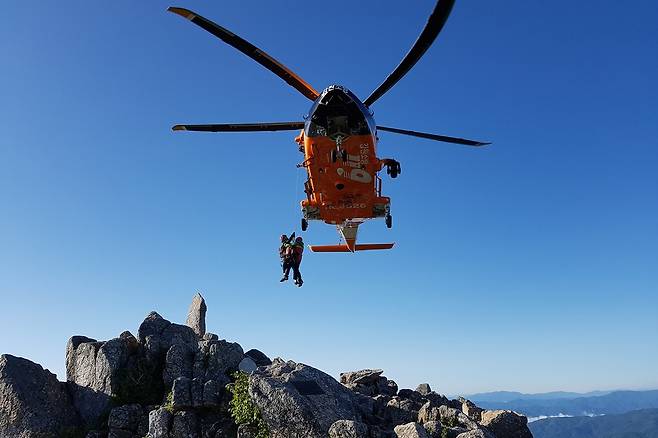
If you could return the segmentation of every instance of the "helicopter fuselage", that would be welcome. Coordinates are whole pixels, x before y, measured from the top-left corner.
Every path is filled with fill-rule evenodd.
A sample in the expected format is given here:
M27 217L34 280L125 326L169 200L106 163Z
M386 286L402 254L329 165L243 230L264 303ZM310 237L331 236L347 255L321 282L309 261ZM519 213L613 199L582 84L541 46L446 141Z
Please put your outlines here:
M304 218L308 220L319 220L339 226L356 225L368 219L388 216L390 209L390 198L381 196L381 180L378 175L384 164L376 155L377 136L375 123L371 111L351 92L342 86L334 85L324 90L314 103L306 119L304 130L297 139L305 158L302 166L306 168L309 177L304 187L307 198L301 202Z

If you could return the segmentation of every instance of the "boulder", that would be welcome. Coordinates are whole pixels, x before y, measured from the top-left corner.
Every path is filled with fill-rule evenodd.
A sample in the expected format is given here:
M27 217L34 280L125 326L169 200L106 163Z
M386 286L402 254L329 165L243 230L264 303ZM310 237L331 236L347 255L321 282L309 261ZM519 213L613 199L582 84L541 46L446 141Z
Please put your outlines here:
M437 392L432 391L429 393L424 395L425 399L432 402L435 406L445 405L449 405L449 401L445 396L435 393Z
M475 421L481 421L481 415L484 410L478 407L474 403L469 400L462 400L462 412L469 417Z
M421 403L423 400L423 395L420 393L416 391L409 389L400 389L397 395L401 398L409 399L415 401L413 402Z
M182 344L192 349L196 349L198 337L192 328L185 325L174 324L163 318L156 312L150 312L140 326L138 332L138 341L145 348L147 356L154 361L160 361L172 346L176 344Z
M163 382L166 387L170 387L175 379L182 377L193 378L193 367L195 356L197 349L191 345L177 343L171 346L168 350L165 357L165 364L163 372Z
M253 359L247 356L245 356L239 364L238 367L239 370L248 374L250 374L256 370L258 366L257 365Z
M286 362L276 358L270 366L258 368L249 378L249 394L262 416L270 431L270 438L326 438L331 427L337 420L347 420L360 421L361 417L358 406L352 393L330 376L312 367L290 361Z
M194 378L191 382L191 398L193 407L200 407L204 405L203 399L204 383L200 378Z
M521 415L509 410L497 410L489 411L482 411L480 423L492 432L496 437L513 438L532 438L532 435L527 425L527 417Z
M379 369L366 369L362 370L342 373L340 375L340 382L343 384L356 384L367 385L376 383L383 372L383 370Z
M398 384L394 381L389 379L383 378L383 380L380 380L377 385L378 393L384 395L393 396L398 393Z
M419 384L416 389L417 392L424 396L430 393L431 392L431 388L429 384L427 383L421 383L423 384Z
M159 336L159 350L162 352L167 352L172 345L179 344L186 346L193 350L197 348L198 339L196 334L193 329L185 325L183 325L172 323L161 332Z
M200 429L199 420L196 414L191 411L181 411L174 414L170 436L173 438L198 438L200 435Z
M111 429L121 429L136 432L138 430L144 414L142 406L135 404L130 404L111 409L108 421L108 427Z
M245 356L247 356L254 360L257 366L267 366L271 364L272 362L267 355L256 349L251 349L245 353Z
M386 420L393 424L397 425L415 422L418 417L418 408L416 403L409 399L405 399L395 396L386 404Z
M74 405L86 425L95 425L100 417L108 413L112 397L125 398L123 392L135 387L128 377L135 377L131 374L138 370L135 364L135 357L138 353L139 347L132 336L125 335L105 342L97 342L92 339L79 337L74 337L69 340L67 347L67 378Z
M329 438L368 438L368 427L363 423L350 420L340 420L333 423L329 430Z
M431 438L441 438L442 428L442 424L438 421L430 421L423 423L423 426L426 430L428 434Z
M172 392L172 406L174 410L180 410L192 407L192 380L186 377L180 377L173 381Z
M217 334L211 333L206 332L203 336L202 339L207 341L212 340L219 340L219 338Z
M193 298L192 302L189 309L186 324L189 327L200 337L204 336L206 332L206 325L205 320L207 309L205 301L201 294L197 293Z
M466 432L461 433L455 438L499 438L492 434L492 433L485 429L473 429L475 430L470 430ZM503 435L502 438L508 438Z
M172 422L172 414L165 408L158 408L160 409L153 410L149 413L148 438L169 438L169 432Z
M221 395L223 391L223 387L213 380L209 380L203 384L203 391L202 402L203 406L208 407L212 407L220 405Z
M66 366L66 372L67 376L71 375L75 375L75 364L76 366L75 353L76 349L78 348L80 344L89 343L96 343L97 340L83 336L72 336L67 343L65 360Z
M423 424L430 422L436 421L440 421L441 417L439 411L439 407L434 405L431 401L427 401L420 409L418 415L418 421Z
M138 339L141 344L146 343L147 338L151 336L158 336L172 323L167 320L163 318L156 312L150 312L144 320L140 326L138 330Z
M423 426L415 422L397 426L393 429L395 433L398 438L430 438L427 432Z
M214 340L210 341L200 341L198 344L199 347L195 356L193 370L193 376L205 381L214 380L223 385L229 383L229 376L234 372L238 370L239 364L244 357L242 347L237 343L231 343L224 340Z
M55 375L44 369L39 365L26 359L8 355L1 355L0 363L0 437L30 438L35 437L54 438L74 431L79 425L78 418L64 384L58 381Z

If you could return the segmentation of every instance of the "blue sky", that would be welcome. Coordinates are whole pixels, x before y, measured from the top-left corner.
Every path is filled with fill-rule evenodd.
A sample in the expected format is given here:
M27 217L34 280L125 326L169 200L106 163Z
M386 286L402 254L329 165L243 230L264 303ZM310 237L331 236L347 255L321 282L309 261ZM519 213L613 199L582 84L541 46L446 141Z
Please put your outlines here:
M617 2L459 1L442 34L415 69L373 106L378 124L492 141L492 147L478 150L383 133L378 153L401 160L403 174L396 180L384 179L384 192L391 197L395 226L389 231L380 220L361 228L362 242L398 242L394 251L344 255L307 254L303 263L304 288L278 284L277 236L298 228L304 175L293 166L301 160L291 133L215 134L171 133L171 124L301 120L311 103L256 63L166 10L167 1L75 2L63 5L32 1L8 2L0 22L0 352L30 357L64 378L64 349L68 337L78 333L104 340L136 327L153 308L172 321L183 322L193 293L200 290L208 300L208 329L245 347L310 364L332 373L378 366L405 388L425 381L444 394L509 389L527 391L657 388L658 284L658 57L658 4L641 0L621 8ZM340 82L364 99L395 66L414 41L434 3L430 0L363 2L186 1L175 5L193 9L263 48L319 89ZM309 243L337 243L337 233L327 225L312 223L304 239Z

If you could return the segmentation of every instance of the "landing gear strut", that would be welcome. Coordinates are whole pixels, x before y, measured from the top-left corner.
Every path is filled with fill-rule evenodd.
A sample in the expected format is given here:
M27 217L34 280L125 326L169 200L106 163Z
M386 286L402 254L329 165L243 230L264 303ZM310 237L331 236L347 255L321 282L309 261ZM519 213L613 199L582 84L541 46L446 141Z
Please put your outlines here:
M388 213L385 217L385 222L388 229L392 228L392 216L389 214Z

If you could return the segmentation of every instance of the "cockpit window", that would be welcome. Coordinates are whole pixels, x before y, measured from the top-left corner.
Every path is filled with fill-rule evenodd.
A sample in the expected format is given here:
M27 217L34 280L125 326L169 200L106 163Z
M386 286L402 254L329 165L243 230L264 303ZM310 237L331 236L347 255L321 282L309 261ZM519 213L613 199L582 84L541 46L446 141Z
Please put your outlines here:
M366 117L356 102L343 93L338 91L329 93L316 103L312 109L305 128L305 135L309 137L324 136L335 138L339 136L346 137L352 135L367 135L371 133L369 125Z

